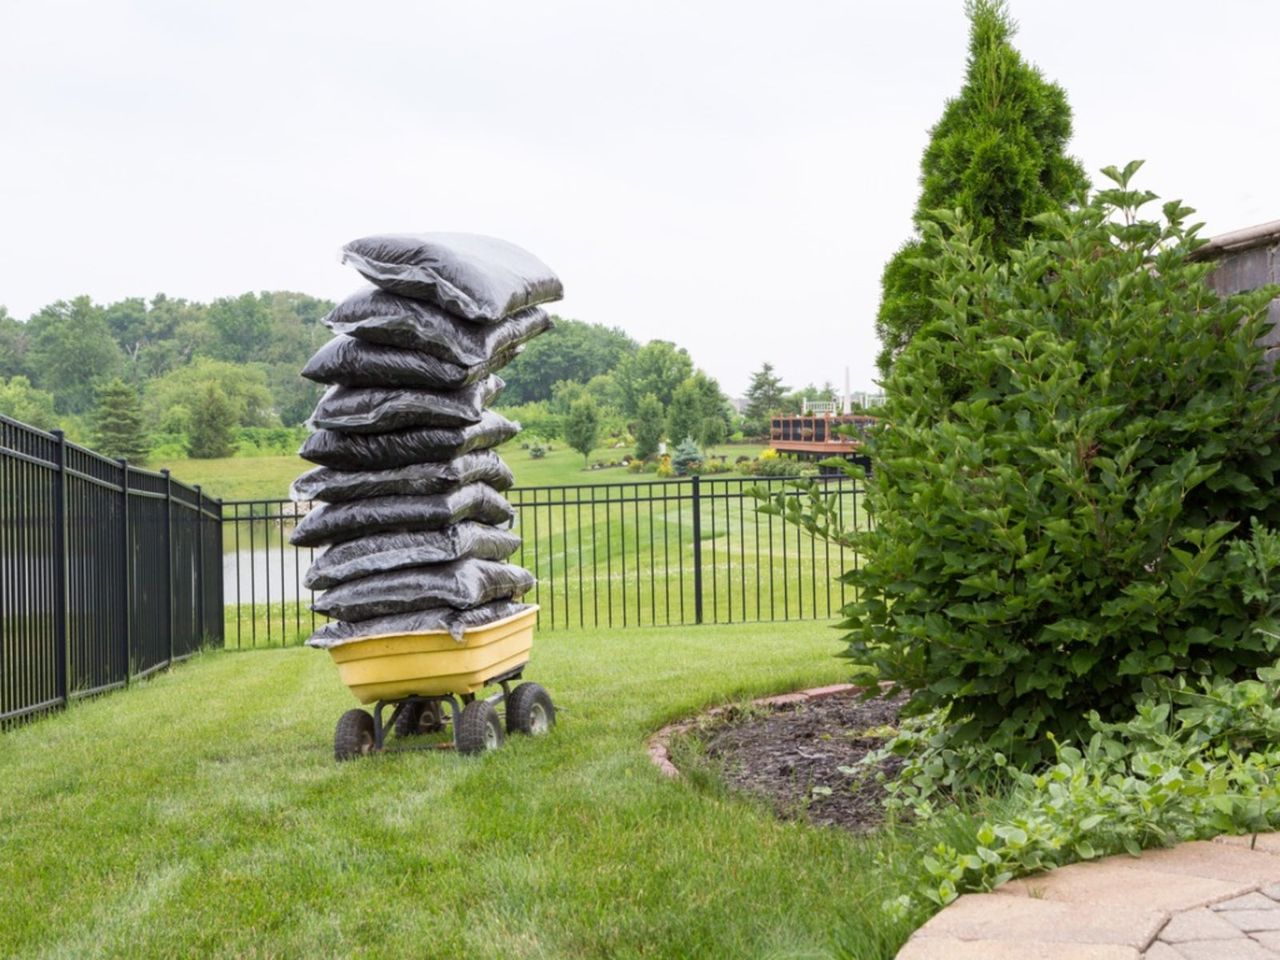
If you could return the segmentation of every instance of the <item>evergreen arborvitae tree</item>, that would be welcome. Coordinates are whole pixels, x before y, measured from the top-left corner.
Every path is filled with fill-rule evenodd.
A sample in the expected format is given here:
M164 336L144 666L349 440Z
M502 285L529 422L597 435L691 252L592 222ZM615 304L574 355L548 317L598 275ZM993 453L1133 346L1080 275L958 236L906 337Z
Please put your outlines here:
M635 455L638 459L647 460L657 453L662 436L665 419L661 401L653 394L648 394L639 402L635 426L636 450Z
M140 463L146 460L149 448L143 425L141 401L134 388L119 378L115 378L100 387L97 392L97 404L92 417L92 432L96 451L106 456Z
M234 452L232 437L233 424L231 407L226 397L218 386L212 382L207 384L193 412L188 443L188 453L190 457L200 459L211 459L231 456Z
M600 426L599 412L594 401L589 397L585 396L571 403L564 427L564 438L571 448L581 453L584 457L584 465L598 439Z
M759 370L753 374L745 395L746 403L743 412L743 417L747 422L748 432L757 434L767 432L769 416L779 407L788 391L770 363L765 362Z
M967 11L971 25L966 79L958 97L948 102L922 158L921 193L913 218L917 231L933 210L958 210L997 259L1036 231L1032 218L1080 199L1089 184L1080 164L1064 152L1071 133L1071 111L1063 88L1046 80L1036 68L1026 63L1009 42L1017 29L1003 0L969 0ZM926 293L929 273L919 261L938 257L937 242L918 236L907 241L885 267L882 277L882 299L875 326L882 347L876 362L886 378L894 360L919 329L939 315Z

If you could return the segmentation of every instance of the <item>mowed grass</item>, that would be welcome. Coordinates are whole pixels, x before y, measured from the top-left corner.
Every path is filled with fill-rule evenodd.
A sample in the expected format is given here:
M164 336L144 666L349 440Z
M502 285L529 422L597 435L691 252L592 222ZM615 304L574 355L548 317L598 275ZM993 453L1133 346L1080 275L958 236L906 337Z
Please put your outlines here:
M562 711L559 725L547 739L513 738L498 752L470 759L443 752L399 752L336 765L331 755L332 725L354 702L325 654L303 648L204 654L166 674L0 736L0 955L32 957L504 957L509 958L890 957L922 916L890 918L880 905L920 880L919 856L953 831L973 826L959 813L929 831L887 830L868 838L776 820L763 806L723 792L711 776L673 783L660 776L645 754L645 737L665 723L712 704L849 678L834 631L806 624L538 634L529 676L549 687Z
M207 495L226 500L275 500L287 498L290 483L313 465L296 456L259 456L204 460L179 458L148 465L149 469L169 468L174 478L190 485L200 484ZM621 467L594 470L584 469L583 457L559 440L554 443L554 449L541 459L533 459L517 439L499 448L498 452L512 469L519 487L614 483L637 479L654 479L653 474L634 476ZM759 445L726 445L715 448L715 454L726 456L731 462L741 455L755 457L766 447ZM599 448L591 453L590 462L619 460L633 451L626 449Z

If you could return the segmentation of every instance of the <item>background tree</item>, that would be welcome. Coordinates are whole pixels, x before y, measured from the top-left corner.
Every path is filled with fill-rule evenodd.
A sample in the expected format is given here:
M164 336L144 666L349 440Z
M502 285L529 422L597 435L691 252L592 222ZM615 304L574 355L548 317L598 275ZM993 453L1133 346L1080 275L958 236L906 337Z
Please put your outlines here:
M757 436L768 432L768 422L770 415L780 407L788 388L783 385L770 363L764 362L761 368L753 374L745 395L746 404L743 410L744 424L747 433Z
M264 359L272 349L272 319L270 313L254 294L246 293L238 297L219 298L210 304L207 312L208 322L215 337L208 354L216 359L237 363Z
M188 455L193 458L208 459L227 457L235 453L232 441L233 411L227 397L216 383L207 382L198 397L198 401L191 413L188 446Z
M695 439L699 436L703 417L703 399L693 378L687 378L673 392L667 415L667 434L676 445L687 439Z
M572 403L564 425L564 437L569 446L583 455L585 464L598 439L600 424L600 415L595 403L590 397L583 396Z
M661 403L655 395L649 393L639 402L634 428L636 443L635 456L643 461L656 455L663 435L664 423L664 411Z
M913 219L917 231L933 210L958 210L998 259L1037 229L1032 218L1081 198L1089 183L1079 163L1064 152L1071 135L1071 111L1064 91L1023 60L1009 41L1017 29L1003 0L970 0L966 9L970 20L969 54L964 85L957 97L947 102L922 159L921 192ZM907 241L885 267L882 277L882 299L875 326L882 346L877 362L883 376L887 376L893 361L917 331L940 314L927 297L928 273L922 263L939 255L937 244L917 236Z
M676 387L693 374L693 363L686 350L667 341L653 340L622 360L615 369L613 374L618 386L622 412L627 418L635 418L641 401L648 394L656 396L665 408L669 406Z
M56 429L59 423L52 395L33 387L26 376L15 376L5 380L0 378L0 414L47 431Z
M700 432L698 438L704 449L710 452L716 447L724 443L727 437L727 426L725 420L718 416L711 416L703 419L699 428Z
M555 328L527 344L524 351L500 372L507 385L503 395L503 403L513 405L550 400L553 385L562 381L571 381L584 384L614 369L622 359L639 349L637 343L621 330L591 323L557 318Z
M102 385L98 391L98 403L93 413L91 429L94 449L105 456L125 459L137 463L145 462L150 449L144 429L140 399L134 387L118 377Z
M275 400L269 387L265 369L259 365L237 364L200 357L192 362L146 384L144 396L144 415L147 428L155 432L184 432L195 411L191 408L204 394L207 384L217 385L224 402L228 404L229 428L278 426L280 422L273 409Z
M28 327L10 315L5 307L0 306L0 381L20 375L30 377L30 371L26 361L26 356L29 345Z
M82 296L70 301L58 301L34 315L28 323L30 340L29 361L36 386L53 395L58 413L82 414L94 407L96 384L122 374L125 358L110 333L102 309L94 305L88 297Z

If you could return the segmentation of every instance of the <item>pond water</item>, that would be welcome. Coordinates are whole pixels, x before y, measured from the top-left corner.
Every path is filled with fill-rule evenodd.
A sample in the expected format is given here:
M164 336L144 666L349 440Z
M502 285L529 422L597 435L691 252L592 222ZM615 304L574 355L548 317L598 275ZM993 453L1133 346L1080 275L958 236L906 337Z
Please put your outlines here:
M312 548L298 549L289 544L288 539L294 524L271 521L250 521L246 519L226 524L223 539L223 567L224 599L227 604L241 604L309 600L311 594L301 583L318 551Z

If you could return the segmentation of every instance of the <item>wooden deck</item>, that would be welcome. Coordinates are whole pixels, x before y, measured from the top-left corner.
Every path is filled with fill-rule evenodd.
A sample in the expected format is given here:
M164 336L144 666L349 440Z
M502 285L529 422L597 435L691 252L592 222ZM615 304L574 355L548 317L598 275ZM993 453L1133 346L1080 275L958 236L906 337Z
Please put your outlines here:
M863 444L858 434L863 434L876 422L876 418L862 415L821 414L771 417L770 447L780 454L792 454L804 459L810 459L840 456L850 457L859 453ZM845 436L837 431L852 426L855 431L855 436Z

